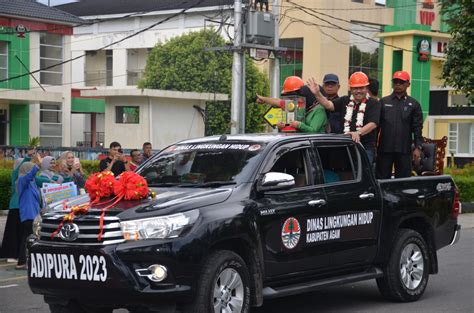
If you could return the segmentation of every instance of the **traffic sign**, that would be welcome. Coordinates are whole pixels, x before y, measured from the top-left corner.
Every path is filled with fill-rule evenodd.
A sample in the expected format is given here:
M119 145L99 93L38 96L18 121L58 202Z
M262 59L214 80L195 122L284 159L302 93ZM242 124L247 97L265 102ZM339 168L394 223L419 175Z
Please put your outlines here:
M284 121L284 111L280 108L275 108L271 107L264 115L264 118L267 123L272 127L279 123Z

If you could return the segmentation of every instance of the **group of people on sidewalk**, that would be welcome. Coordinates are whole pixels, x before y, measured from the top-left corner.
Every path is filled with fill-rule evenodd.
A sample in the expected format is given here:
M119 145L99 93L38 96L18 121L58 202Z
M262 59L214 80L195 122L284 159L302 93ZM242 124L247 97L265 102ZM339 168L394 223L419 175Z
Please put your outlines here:
M17 262L16 269L26 269L26 240L32 233L33 221L40 211L42 200L40 190L44 183L58 184L70 182L74 182L79 191L85 186L85 176L79 160L72 151L63 152L57 160L51 156L42 157L33 149L29 149L25 158L19 158L15 160L11 178L11 195L8 214L0 254L0 258L5 259L9 262ZM123 172L129 170L135 171L138 166L152 155L152 145L148 142L143 144L143 154L137 149L132 150L130 154L130 161L125 161L119 142L113 142L110 146L108 157L101 161L99 166L101 171L110 170L117 176Z
M80 163L71 151L63 152L57 161L51 156L45 156L43 159L34 148L27 151L27 157L15 160L11 178L11 196L9 204L9 210L3 238L2 247L0 251L0 258L5 258L11 262L17 262L16 269L22 269L26 268L26 249L25 251L27 237L32 234L32 225L33 221L40 211L41 201L40 189L44 183L55 184L59 184L65 182L74 182L78 188L83 188L85 183L84 175Z
M312 78L305 84L302 79L296 76L288 77L284 83L282 96L295 96L304 97L306 101L306 113L303 121L292 121L290 126L302 132L347 134L354 142L361 143L365 149L370 164L376 163L376 176L380 179L386 179L392 177L392 168L394 168L396 178L409 177L412 171L412 162L419 162L423 140L422 135L423 119L421 106L418 101L407 94L407 90L410 85L410 75L405 71L396 71L392 77L393 93L378 100L378 82L374 79L370 80L364 72L354 72L349 79L350 95L338 97L339 79L335 74L325 74L322 87ZM257 102L270 105L284 109L285 101L278 99L257 95ZM281 129L286 125L280 122L277 127Z

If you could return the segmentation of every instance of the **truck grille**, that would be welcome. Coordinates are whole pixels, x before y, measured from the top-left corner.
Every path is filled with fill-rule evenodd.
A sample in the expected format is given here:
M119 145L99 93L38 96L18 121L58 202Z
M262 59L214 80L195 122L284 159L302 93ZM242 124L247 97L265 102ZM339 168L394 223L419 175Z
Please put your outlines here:
M52 240L51 238L52 234L57 230L64 216L64 213L46 213L43 218L40 224L40 241L55 242L53 243L72 245L105 245L121 243L125 241L120 226L120 219L115 216L105 216L104 218L102 238L99 242L98 237L100 229L100 211L89 211L88 215L76 216L72 224L77 225L72 232L75 233L70 236L67 236L67 232L59 232Z

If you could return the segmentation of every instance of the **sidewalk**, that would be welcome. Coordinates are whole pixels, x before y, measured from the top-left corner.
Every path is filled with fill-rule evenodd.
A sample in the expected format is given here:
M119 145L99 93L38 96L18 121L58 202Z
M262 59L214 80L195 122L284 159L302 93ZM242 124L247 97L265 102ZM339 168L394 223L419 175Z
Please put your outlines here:
M459 216L458 220L462 227L462 229L473 228L474 228L474 213L464 213ZM0 215L0 246L3 239L4 230L7 216L5 215ZM462 233L461 231L461 235L462 237Z

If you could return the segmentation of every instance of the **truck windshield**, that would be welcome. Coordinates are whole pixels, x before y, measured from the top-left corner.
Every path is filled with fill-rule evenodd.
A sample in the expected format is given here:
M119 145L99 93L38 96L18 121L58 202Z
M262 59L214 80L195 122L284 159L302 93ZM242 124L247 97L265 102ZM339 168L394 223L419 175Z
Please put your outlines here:
M258 160L264 145L260 143L251 142L253 143L206 143L175 145L170 147L163 151L140 169L138 173L144 177L150 186L155 186L202 187L216 187L221 185L234 184L245 182L252 173L253 166Z

